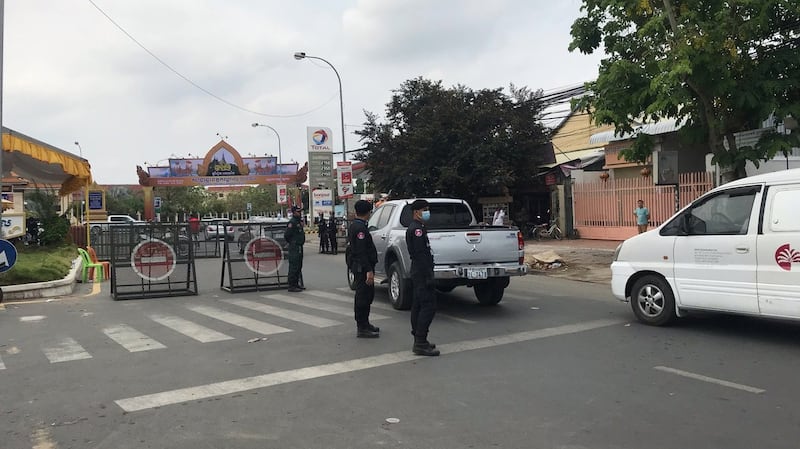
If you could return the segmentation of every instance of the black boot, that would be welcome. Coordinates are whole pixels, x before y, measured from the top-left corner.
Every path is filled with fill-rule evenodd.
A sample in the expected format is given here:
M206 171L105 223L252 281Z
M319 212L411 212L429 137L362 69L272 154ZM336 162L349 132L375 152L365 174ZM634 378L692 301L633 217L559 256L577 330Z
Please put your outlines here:
M424 342L424 344L426 344L432 349L436 348L436 346L434 343L427 341L427 338ZM413 329L411 333L413 337L415 335L415 331L414 333ZM416 343L416 338L415 340L415 345Z
M373 332L379 333L380 332L380 328L371 324L369 324L365 327L368 329L372 331Z
M426 338L420 338L415 336L415 339L412 351L415 355L430 356L440 356L440 351L430 346L431 344L427 342Z
M368 328L359 328L357 331L357 338L379 338L380 334Z

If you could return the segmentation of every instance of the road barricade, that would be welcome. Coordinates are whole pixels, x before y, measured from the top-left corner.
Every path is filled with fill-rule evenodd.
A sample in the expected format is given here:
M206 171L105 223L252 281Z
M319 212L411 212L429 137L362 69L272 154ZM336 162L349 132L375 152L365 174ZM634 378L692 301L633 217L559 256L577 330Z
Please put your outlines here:
M283 236L286 229L285 223L249 223L242 226L242 230L235 242L225 242L224 247L220 288L229 292L258 291L282 288L286 288L288 279L288 258L287 245Z
M103 239L98 239L99 246L95 247L96 253L100 247L105 259L111 261L111 293L114 300L160 297L198 295L194 256L194 247L190 239L187 224L172 224L144 223L142 224L111 224L103 233Z

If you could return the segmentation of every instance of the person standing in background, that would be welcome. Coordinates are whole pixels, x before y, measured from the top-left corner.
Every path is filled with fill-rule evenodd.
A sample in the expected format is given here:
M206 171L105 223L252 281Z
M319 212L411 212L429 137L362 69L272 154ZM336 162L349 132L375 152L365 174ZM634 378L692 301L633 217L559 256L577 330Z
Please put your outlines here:
M502 226L506 223L504 223L505 213L502 207L497 207L496 211L495 211L492 224L495 226Z
M638 232L639 234L646 232L647 230L650 217L650 213L648 208L644 206L643 200L637 200L637 207L633 212L636 217Z

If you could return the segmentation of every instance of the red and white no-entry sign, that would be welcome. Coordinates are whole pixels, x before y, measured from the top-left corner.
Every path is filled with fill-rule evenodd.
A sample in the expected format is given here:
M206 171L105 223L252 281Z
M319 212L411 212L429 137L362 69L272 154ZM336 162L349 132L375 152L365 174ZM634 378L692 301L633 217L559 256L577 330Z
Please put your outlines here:
M244 255L246 264L251 271L266 276L274 274L282 266L284 259L283 250L278 242L268 237L255 237L246 244Z
M150 239L140 243L133 249L131 257L131 265L134 271L142 278L149 281L157 281L162 280L171 275L175 268L176 264L176 255L174 250L170 245L163 241L156 239Z

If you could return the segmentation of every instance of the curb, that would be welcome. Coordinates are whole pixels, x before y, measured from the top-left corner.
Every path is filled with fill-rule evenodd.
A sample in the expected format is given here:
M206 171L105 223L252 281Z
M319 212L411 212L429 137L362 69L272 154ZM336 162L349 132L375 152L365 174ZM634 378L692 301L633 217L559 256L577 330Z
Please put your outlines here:
M77 276L82 266L80 256L73 261L71 270L64 279L37 283L11 285L2 287L3 297L3 302L18 302L31 299L36 299L70 295L74 290Z

